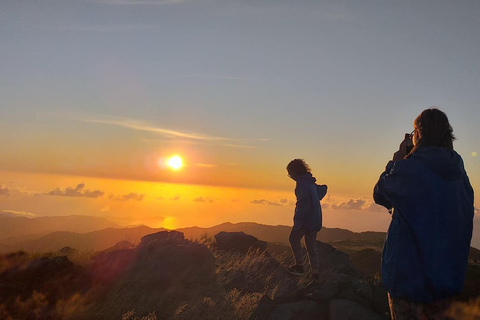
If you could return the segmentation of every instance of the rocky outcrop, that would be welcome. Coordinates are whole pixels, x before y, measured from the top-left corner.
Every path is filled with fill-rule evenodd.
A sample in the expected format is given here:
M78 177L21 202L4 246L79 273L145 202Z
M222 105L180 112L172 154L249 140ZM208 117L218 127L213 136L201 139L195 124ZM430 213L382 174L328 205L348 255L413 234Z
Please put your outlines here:
M206 296L210 295L212 284L216 284L215 273L215 260L211 252L206 246L184 239L183 234L176 231L164 231L143 237L135 249L121 249L114 251L108 251L96 256L96 266L102 266L102 274L110 275L115 274L115 281L109 285L108 290L86 317L90 319L120 319L122 315L134 309L137 315L145 315L154 312L159 319L172 319L178 310L185 310L199 295Z
M218 249L223 250L234 250L239 252L246 253L250 250L259 250L264 251L267 247L267 243L256 238L243 232L220 232L214 236L215 240L215 244Z
M374 285L365 281L363 275L351 262L345 253L336 250L332 246L317 241L317 248L320 258L320 279L313 279L307 274L300 278L288 275L285 279L285 272L277 272L276 289L268 292L268 300L266 296L260 300L256 309L252 314L250 320L270 319L274 320L305 319L335 320L384 319L389 319L389 312L386 292L383 287Z

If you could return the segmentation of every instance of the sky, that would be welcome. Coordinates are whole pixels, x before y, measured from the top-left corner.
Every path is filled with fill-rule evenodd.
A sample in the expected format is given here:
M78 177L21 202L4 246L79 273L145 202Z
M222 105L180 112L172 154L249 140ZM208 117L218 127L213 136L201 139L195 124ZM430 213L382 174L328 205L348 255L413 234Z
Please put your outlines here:
M292 223L294 182L287 177L285 167L292 158L305 158L318 182L329 186L329 195L323 202L325 226L364 230L386 231L390 218L384 209L372 204L372 188L419 112L435 105L447 114L457 138L453 147L462 156L474 190L480 190L480 126L480 63L480 1L414 1L212 0L47 0L27 1L5 0L0 2L0 160L0 213L33 216L80 214L103 216L124 225L145 224L157 227L209 226L225 222L251 221L275 225ZM182 157L184 165L177 171L165 166L165 160L174 155Z

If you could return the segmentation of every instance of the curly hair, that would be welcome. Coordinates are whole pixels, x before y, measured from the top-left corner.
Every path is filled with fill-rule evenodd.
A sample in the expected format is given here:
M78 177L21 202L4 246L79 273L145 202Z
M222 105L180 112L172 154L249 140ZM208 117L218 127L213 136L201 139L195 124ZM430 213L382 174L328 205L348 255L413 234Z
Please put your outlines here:
M456 138L453 134L453 130L445 113L436 108L430 108L423 111L414 121L414 127L419 133L419 138L414 149L418 147L442 147L453 151L453 142Z
M311 172L310 168L303 159L294 159L288 164L286 168L288 173L290 177L294 178L303 175L303 174Z

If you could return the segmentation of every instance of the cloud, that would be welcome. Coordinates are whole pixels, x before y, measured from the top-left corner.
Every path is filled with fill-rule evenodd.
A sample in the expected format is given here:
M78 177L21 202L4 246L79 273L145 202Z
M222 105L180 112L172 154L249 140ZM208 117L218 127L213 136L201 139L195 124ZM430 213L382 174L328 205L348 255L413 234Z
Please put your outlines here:
M146 124L140 121L130 119L124 120L104 120L88 119L82 121L86 122L104 124L118 126L134 130L156 133L169 138L179 138L200 141L215 142L227 147L244 148L257 148L253 146L243 144L243 143L257 141L266 141L270 140L266 138L256 139L243 139L219 137L196 133L188 132L184 132L167 128L157 127ZM231 143L236 142L238 143Z
M109 196L109 200L110 199L118 201L127 201L129 200L142 201L145 195L146 194L141 194L133 193L134 192L124 195L118 195L116 196L112 194Z
M10 196L15 195L19 192L15 189L4 185L0 185L0 196Z
M375 211L381 211L385 210L385 208L376 204L372 201L364 198L350 199L345 201L337 202L328 196L322 203L322 208L326 209L335 210L352 210Z
M6 197L24 195L33 195L34 193L30 191L27 191L22 188L18 187L11 187L7 185L3 184L0 184L0 197L2 196Z
M198 167L209 168L217 167L217 165L211 164L204 164L201 163L197 164Z
M88 189L84 189L85 185L84 183L79 183L75 188L69 187L64 190L58 187L51 191L47 193L45 193L45 195L56 196L75 197L79 197L96 198L104 196L104 192L99 190L95 190L93 191Z
M284 198L285 199L280 199L280 203L283 204L287 204L288 203L288 199Z
M250 202L250 203L254 204L265 205L280 206L283 205L279 203L274 201L269 201L265 199L256 199L251 201Z
M197 202L208 202L212 203L213 201L213 199L206 198L200 197L196 198L192 201Z
M177 195L173 197L169 200L176 201L180 200L180 196L178 195Z
M0 216L5 217L23 217L32 218L36 217L36 215L32 213L24 211L5 210L0 210Z
M40 29L48 30L69 31L92 32L117 32L136 31L140 31L154 29L158 28L158 26L152 25L139 24L133 25L134 24L130 25L65 25L52 27L50 26L39 26Z
M247 78L232 76L218 76L206 75L196 74L193 74L189 75L181 75L178 77L197 78L206 78L210 79L229 80L236 80L234 81L243 80L248 80Z

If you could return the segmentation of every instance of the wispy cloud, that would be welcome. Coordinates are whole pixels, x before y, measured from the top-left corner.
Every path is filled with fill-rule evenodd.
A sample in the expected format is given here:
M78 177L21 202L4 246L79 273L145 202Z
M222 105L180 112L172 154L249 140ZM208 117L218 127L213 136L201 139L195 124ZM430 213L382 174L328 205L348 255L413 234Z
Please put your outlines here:
M188 1L186 0L97 0L94 2L112 5L172 5Z
M69 187L63 190L62 189L58 187L51 191L47 193L45 193L45 195L56 196L75 197L79 197L96 198L104 196L104 192L99 190L94 190L94 191L87 189L83 189L85 188L85 184L83 183L79 183L75 188Z
M283 205L275 201L269 201L265 199L256 199L251 201L250 202L250 203L255 204L264 205L281 206Z
M142 201L145 195L143 194L139 194L131 192L131 193L124 195L115 195L111 194L109 197L109 199L119 201L126 201L131 200L138 201Z
M237 81L248 80L248 79L243 77L229 76L221 76L209 75L195 74L192 74L188 75L180 75L177 77L194 78L205 78L209 79L228 80L232 80Z
M36 215L32 213L24 211L5 210L0 210L0 216L7 217L25 217L32 218L36 217Z
M134 130L155 133L170 138L178 138L209 142L214 142L224 146L239 148L257 148L243 143L263 141L268 141L268 138L254 139L242 139L221 137L189 132L184 132L167 128L157 127L138 121L129 119L125 120L107 120L91 119L81 120L85 122L104 124L118 126Z
M146 30L158 28L158 26L154 25L137 24L131 25L73 25L51 26L39 26L40 29L56 31L71 31L92 32L118 32Z
M206 164L201 163L197 164L198 167L209 168L213 168L218 166L214 164Z

